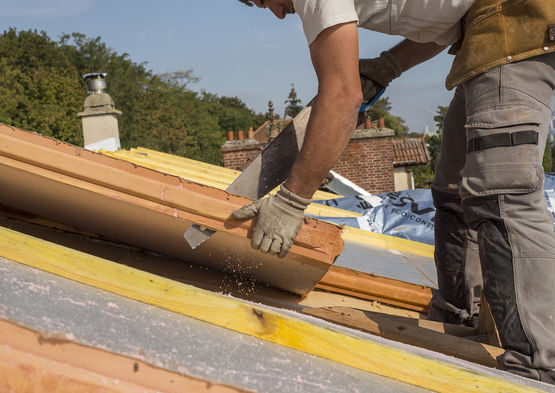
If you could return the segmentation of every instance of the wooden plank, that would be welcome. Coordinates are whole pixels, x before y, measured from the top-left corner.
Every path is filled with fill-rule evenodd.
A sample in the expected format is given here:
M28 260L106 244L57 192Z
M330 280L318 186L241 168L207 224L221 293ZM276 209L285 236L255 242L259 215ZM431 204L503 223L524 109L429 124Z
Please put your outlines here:
M0 228L0 256L80 282L210 323L350 366L439 392L452 393L454 389L460 392L538 392L538 390L472 371L463 368L355 336L327 327L317 325L305 320L173 281L30 237L4 228Z
M307 294L298 304L301 308L338 307L346 307L372 311L385 314L403 316L408 318L417 319L424 317L425 315L416 311L398 307L391 306L381 302L358 298L324 290L316 289Z
M374 312L341 307L329 307L313 309L309 308L303 309L304 314L315 316L345 326L357 329L389 339L428 349L494 368L497 364L496 357L502 354L504 350L500 348L476 342L448 334L452 333L468 335L476 334L474 329L455 326L448 326L448 324L436 323L429 321L422 321L396 316L389 316Z
M11 158L17 162L29 164L25 168L37 168L37 172L52 171L61 182L62 178L71 184L88 184L129 195L167 207L175 214L174 209L179 210L185 216L196 215L195 219L202 225L214 226L219 230L242 228L246 233L252 225L251 220L243 223L233 223L228 220L232 211L253 201L217 189L186 181L176 176L164 174L123 161L118 160L29 132L0 124L0 155ZM303 225L295 243L323 251L331 248L342 248L342 244L337 244L333 238L339 234L336 226L312 219L313 224ZM326 232L335 233L332 237L326 236ZM6 166L11 162L4 159ZM338 253L331 258L331 263Z
M20 211L10 209L0 206L0 225L22 233L119 263L201 288L226 294L239 298L277 307L299 310L305 307L321 307L340 306L374 311L391 315L398 315L418 319L423 317L422 313L404 308L391 306L381 302L358 298L325 290L316 289L309 292L305 297L301 298L295 295L253 282L243 282L236 276L202 266L186 263L166 255L153 254L134 247L115 246L110 239L104 239L96 234L89 232L83 232L76 228L45 219ZM245 284L250 288L247 292L244 288ZM109 241L100 243L97 239Z
M391 249L405 253L432 258L434 247L429 245L417 242L362 230L351 227L345 227L342 236L343 240L354 242L384 249ZM208 165L213 168L215 172L234 172L233 178L237 177L240 172L231 170L227 168L222 168L165 153L158 152L143 148L131 149L131 153L138 155L142 155L146 154L153 157L155 162L159 160L163 162L173 163L177 169L173 170L169 167L164 169L165 173L180 175L180 170L184 167L194 166L194 168ZM308 213L325 217L344 217L359 216L360 214L316 204L311 204L307 211ZM316 191L313 198L323 200L336 198L337 195L320 191ZM120 156L120 152L102 152L104 154L120 158L123 158L123 154ZM228 180L229 175L225 175L225 188L232 182ZM133 159L129 161L137 163L142 163ZM151 164L146 165L143 161L142 164L151 167ZM195 177L189 180L196 181ZM223 180L220 176L219 180Z
M173 372L153 366L143 361L78 344L66 339L42 337L40 333L0 319L0 392L22 392L45 393L68 392L91 393L97 392L112 393L154 393L158 392L169 393L187 392L198 393L241 393L246 391Z
M229 194L224 191L190 182L82 149L31 133L0 125L0 189L9 190L0 194L0 203L91 232L98 233L113 239L201 265L221 270L234 271L241 276L300 295L311 291L342 250L341 230L336 226L315 220L304 223L290 253L283 259L258 252L250 247L249 233L252 221L232 222L227 219L233 210L252 201ZM217 231L210 241L192 251L182 236L192 224L198 224Z
M318 288L362 298L366 299L375 300L389 304L421 312L425 312L429 309L432 293L430 288L361 272L356 271L346 268L336 266L332 266L317 286Z

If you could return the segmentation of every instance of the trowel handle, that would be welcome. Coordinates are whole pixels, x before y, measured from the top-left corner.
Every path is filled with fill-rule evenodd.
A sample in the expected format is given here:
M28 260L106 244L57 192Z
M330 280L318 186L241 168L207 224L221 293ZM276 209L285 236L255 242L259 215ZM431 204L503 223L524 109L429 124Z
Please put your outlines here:
M360 112L364 113L365 112L382 96L385 91L385 88L383 88L366 104L363 103L360 108Z

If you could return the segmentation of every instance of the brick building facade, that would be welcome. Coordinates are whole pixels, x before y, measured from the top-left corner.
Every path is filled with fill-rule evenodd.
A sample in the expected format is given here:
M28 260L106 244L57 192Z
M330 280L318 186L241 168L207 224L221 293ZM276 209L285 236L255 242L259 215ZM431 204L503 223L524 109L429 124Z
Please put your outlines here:
M367 128L357 129L339 159L334 166L332 170L353 182L370 193L382 193L414 188L414 183L412 179L412 166L429 162L429 156L423 138L399 139L393 139L394 131L386 127L375 128L367 124ZM228 133L228 140L222 147L224 166L228 168L243 170L260 153L270 137L267 130L270 128L266 123L255 131L249 130L247 139L243 139L243 131L238 131L238 139L234 139L233 133ZM267 135L265 140L260 135Z
M393 158L394 158L392 138L394 134L393 130L386 128L376 128L374 129L360 129L356 130L341 156L332 169L334 171L345 177L370 193L378 193L395 191L394 171Z
M242 171L258 156L263 149L264 144L259 143L253 136L252 128L248 133L248 138L244 140L243 131L238 131L238 138L234 139L234 133L231 131L228 132L228 139L222 147L224 167Z

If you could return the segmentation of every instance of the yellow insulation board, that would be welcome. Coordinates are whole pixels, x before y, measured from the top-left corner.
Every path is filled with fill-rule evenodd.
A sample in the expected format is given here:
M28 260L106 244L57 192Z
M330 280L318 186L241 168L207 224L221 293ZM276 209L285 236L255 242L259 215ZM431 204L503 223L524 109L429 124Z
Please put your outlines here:
M434 246L409 240L363 230L351 227L345 227L342 232L342 239L345 241L351 241L357 243L379 248L393 250L409 254L421 256L429 258L434 258Z

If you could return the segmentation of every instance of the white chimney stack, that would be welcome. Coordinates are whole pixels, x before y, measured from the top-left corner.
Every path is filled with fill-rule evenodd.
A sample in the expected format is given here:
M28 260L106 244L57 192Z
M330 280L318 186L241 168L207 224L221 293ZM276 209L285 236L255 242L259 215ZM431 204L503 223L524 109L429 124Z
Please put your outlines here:
M107 73L91 73L83 75L83 79L87 82L88 94L85 100L83 112L78 113L78 117L82 117L82 124L84 140L84 147L89 150L98 150L103 149L109 151L116 151L121 149L119 137L119 133L117 117L123 113L116 109L114 101L108 93L105 77Z

